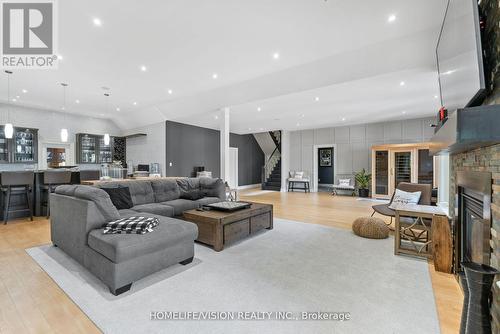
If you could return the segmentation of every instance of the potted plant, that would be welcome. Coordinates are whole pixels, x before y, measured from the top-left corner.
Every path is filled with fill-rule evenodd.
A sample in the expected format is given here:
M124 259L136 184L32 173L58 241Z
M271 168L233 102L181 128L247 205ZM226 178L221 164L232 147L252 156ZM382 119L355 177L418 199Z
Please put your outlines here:
M362 171L359 172L355 174L355 180L358 186L358 190L359 196L364 198L369 196L369 187L371 180L371 174L367 174L365 169L363 167Z

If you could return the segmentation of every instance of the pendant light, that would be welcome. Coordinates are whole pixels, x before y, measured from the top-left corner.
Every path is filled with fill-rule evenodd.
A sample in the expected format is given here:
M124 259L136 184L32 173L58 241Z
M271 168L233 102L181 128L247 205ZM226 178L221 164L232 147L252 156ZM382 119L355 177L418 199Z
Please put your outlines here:
M108 102L110 94L106 93L104 94L105 98L105 107L106 115L108 112ZM107 147L110 143L110 135L107 133L105 133L104 136L104 143Z
M14 129L12 123L10 123L10 109L9 105L11 101L10 100L10 76L13 72L11 71L6 70L5 73L7 73L7 79L8 83L7 92L7 122L5 125L4 131L5 137L10 140L13 136Z
M66 83L61 83L61 85L63 88L63 106L62 108L64 113L63 118L63 126L66 124L66 87L69 85ZM67 142L69 136L68 129L63 127L62 130L61 128L60 137L62 142Z

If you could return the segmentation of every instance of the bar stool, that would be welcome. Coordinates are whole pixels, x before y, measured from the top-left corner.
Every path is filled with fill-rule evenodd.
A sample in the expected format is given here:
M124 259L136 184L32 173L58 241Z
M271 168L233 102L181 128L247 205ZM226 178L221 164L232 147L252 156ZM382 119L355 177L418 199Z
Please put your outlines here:
M47 214L46 218L48 219L50 216L50 194L54 192L56 187L60 185L69 184L71 183L71 171L45 171L43 174L43 189L47 191L47 201L41 205L48 207L47 208Z
M13 172L1 172L1 183L2 191L6 197L4 207L4 224L7 224L9 215L9 213L23 212L28 211L30 212L30 218L33 222L33 213L31 200L30 195L33 187L34 181L34 171L27 171L17 172L11 171ZM23 194L26 196L27 208L11 210L10 208L12 195L18 195Z

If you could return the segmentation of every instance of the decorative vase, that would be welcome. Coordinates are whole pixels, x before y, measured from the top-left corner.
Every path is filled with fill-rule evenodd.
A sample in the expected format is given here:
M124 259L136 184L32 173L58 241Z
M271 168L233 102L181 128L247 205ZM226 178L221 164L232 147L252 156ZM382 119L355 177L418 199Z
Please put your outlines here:
M358 191L359 195L359 197L365 198L369 196L369 189L361 189L361 187Z
M464 269L467 282L469 296L465 332L467 334L491 334L492 330L491 328L490 311L492 285L496 274L500 274L500 272L494 268L486 265L470 262L463 262L462 265Z

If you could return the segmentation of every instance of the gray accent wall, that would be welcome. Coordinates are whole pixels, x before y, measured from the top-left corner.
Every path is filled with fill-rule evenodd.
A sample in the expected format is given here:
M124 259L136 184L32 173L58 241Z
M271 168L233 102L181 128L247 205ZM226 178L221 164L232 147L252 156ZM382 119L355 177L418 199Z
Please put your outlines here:
M211 171L213 177L220 177L220 131L171 121L166 121L166 176L191 176L194 166L204 166L206 171ZM230 134L230 146L238 148L238 178L239 186L261 183L260 175L261 170L264 165L264 154L253 135L244 135ZM157 147L161 147L160 143Z
M253 135L246 135L230 134L230 147L238 148L238 180L239 186L257 184L261 184L261 170L265 163L264 153Z
M354 173L364 168L369 171L371 170L371 147L375 145L387 144L429 142L433 134L433 129L429 126L436 121L432 118L417 119L348 126L296 131L290 132L290 170L298 171L302 170L312 176L313 162L313 145L336 144L336 184L339 177L352 177Z
M204 166L206 171L211 171L213 177L220 177L220 135L218 130L209 129L170 121L166 121L166 176L191 176L195 166Z

